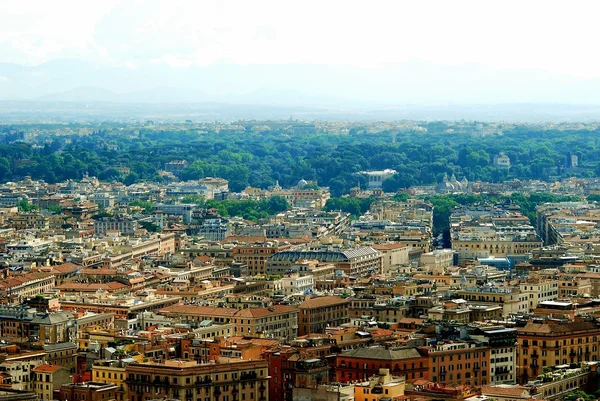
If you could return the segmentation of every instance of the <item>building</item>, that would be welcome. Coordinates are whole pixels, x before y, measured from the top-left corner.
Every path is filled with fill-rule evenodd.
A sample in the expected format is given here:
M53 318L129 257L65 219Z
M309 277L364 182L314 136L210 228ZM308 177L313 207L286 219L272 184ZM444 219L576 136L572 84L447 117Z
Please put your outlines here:
M49 228L49 218L39 213L20 213L11 218L11 227L18 231L30 229L39 230L45 230Z
M275 305L263 308L222 308L192 305L174 305L158 311L161 314L168 317L178 318L182 321L189 323L207 321L213 321L218 324L234 323L235 327L235 335L258 336L262 335L274 338L294 339L298 334L298 326L299 312L297 308L285 305Z
M58 311L60 312L44 313L39 313L32 319L31 323L32 329L30 334L38 339L39 342L43 344L54 344L75 341L77 338L77 328L75 322L75 318L72 313L64 311Z
M487 343L490 349L490 378L489 383L493 385L496 384L512 384L516 383L516 370L517 356L516 352L517 336L517 331L513 328L506 328L501 326L483 327L475 329L474 333L471 333L471 338L480 340Z
M314 278L312 275L308 275L302 276L298 274L289 274L284 277L281 280L282 289L283 295L302 294L311 294L314 289Z
M420 265L426 266L431 268L442 269L454 265L454 256L455 252L451 249L437 249L433 251L421 254L420 257Z
M60 388L60 400L69 401L116 401L116 397L118 389L117 385L109 383L96 382L92 381L86 382L63 384Z
M77 364L77 357L78 345L72 342L62 342L54 344L45 344L43 348L47 355L46 360L49 364L58 365L68 369L70 373L75 373Z
M50 401L55 399L54 390L58 391L63 384L69 383L72 381L69 370L63 367L56 365L43 364L36 367L31 370L34 377L34 391L36 394L38 399L42 401Z
M391 177L398 172L392 169L387 169L380 171L363 171L356 173L367 177L367 189L375 189L382 188L382 185L385 180Z
M252 361L238 360L230 360L226 363L213 363L199 364L194 361L164 360L164 363L132 363L127 365L126 369L127 377L126 382L131 401L141 401L163 399L186 401L191 400L200 400L223 401L227 400L264 401L269 400L268 389L269 371L267 361L261 360Z
M338 382L344 383L367 380L371 377L378 374L380 369L387 369L393 376L403 376L409 381L420 379L429 379L429 372L428 359L415 348L405 347L394 347L373 346L369 347L361 347L341 353L336 359L336 378Z
M600 326L592 319L586 320L578 317L575 321L563 320L550 320L538 319L522 323L517 329L519 347L517 357L517 382L525 383L543 372L543 368L568 364L576 364L588 361L598 361L600 354L598 347L598 341L600 337Z
M0 390L0 401L39 401L39 399L34 392L23 391L12 389L7 388Z
M542 302L549 301L555 301L558 297L558 281L556 280L535 279L531 278L522 283L519 284L520 292L528 295L528 311L531 312Z
M116 386L116 390L114 390L114 398L118 401L123 401L129 399L125 382L126 376L125 368L128 362L126 360L97 360L93 362L91 370L92 374L92 381L98 383L112 384ZM129 362L133 362L130 358Z
M193 210L197 207L195 204L182 204L178 203L172 204L166 204L160 203L153 206L154 211L162 211L166 215L181 216L184 224L189 224L192 219L192 214Z
M240 264L246 265L250 276L267 275L267 261L269 257L285 249L289 249L291 245L274 240L266 240L262 242L246 243L239 243L233 246L233 259Z
M380 252L371 247L360 247L343 250L332 250L328 248L324 248L301 250L297 250L291 249L278 252L269 257L267 261L267 273L272 274L283 275L301 260L317 260L322 263L331 263L339 270L350 276L359 277L380 272L382 267L382 258Z
M130 235L134 235L138 229L138 222L131 217L125 216L116 216L112 217L105 217L94 220L94 231L95 235L106 235L110 231L118 231L122 235L128 236Z
M429 376L433 382L439 383L443 385L448 385L455 383L470 386L480 386L489 384L491 380L490 363L490 349L485 343L473 341L457 341L442 341L431 347L425 348L427 356L429 360Z
M411 247L402 243L386 243L382 244L375 244L371 247L382 254L382 268L381 273L386 274L397 272L399 266L404 266L409 264L409 255Z
M54 274L46 273L30 272L20 276L9 277L1 281L0 282L0 297L9 299L13 298L19 301L23 300L27 297L31 297L48 291L54 288L56 281Z
M335 296L320 297L308 298L297 307L300 311L299 316L299 336L315 333L324 333L327 327L335 327L349 322L349 316L348 307L351 301Z
M395 377L391 375L389 369L381 368L383 369L379 369L378 374L370 377L367 382L364 382L355 384L355 388L354 395L355 401L388 401L404 395L406 383L404 377Z
M510 159L504 152L500 152L498 155L494 156L493 161L493 163L494 167L498 168L502 168L509 169L511 165L511 163Z
M517 288L501 288L479 287L468 287L457 291L457 294L464 300L482 305L502 306L502 316L507 317L512 314L520 314L528 312L530 300L528 293L523 293Z
M316 389L310 388L292 388L292 400L297 401L354 401L354 384L339 384L329 384L319 385Z

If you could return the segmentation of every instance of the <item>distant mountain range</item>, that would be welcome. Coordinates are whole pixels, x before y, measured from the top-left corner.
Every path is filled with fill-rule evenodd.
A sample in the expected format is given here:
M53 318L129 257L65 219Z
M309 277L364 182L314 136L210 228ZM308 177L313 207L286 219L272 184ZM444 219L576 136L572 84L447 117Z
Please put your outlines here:
M282 65L251 65L215 64L208 67L175 68L164 65L147 65L136 69L105 66L74 60L58 60L31 67L13 64L0 64L0 100L105 101L134 102L200 102L204 101L247 102L329 105L381 105L455 103L531 103L600 104L600 79L589 80L534 70L493 69L478 65L445 66L416 61L370 68L356 68L336 66L286 64Z
M137 68L98 65L76 60L57 60L32 67L13 64L0 64L0 101L6 101L0 108L0 117L32 109L44 112L43 104L52 103L58 109L57 103L166 104L197 104L201 113L215 105L226 114L231 107L224 105L243 105L253 115L256 106L272 106L286 117L296 114L318 117L385 119L412 118L430 119L451 118L467 118L523 120L587 120L599 118L600 80L578 78L534 70L493 69L478 65L445 66L416 61L369 68L314 65L238 65L222 63L204 67L175 68L164 65L148 65ZM24 106L33 101L38 106ZM106 113L111 113L108 107L103 106Z

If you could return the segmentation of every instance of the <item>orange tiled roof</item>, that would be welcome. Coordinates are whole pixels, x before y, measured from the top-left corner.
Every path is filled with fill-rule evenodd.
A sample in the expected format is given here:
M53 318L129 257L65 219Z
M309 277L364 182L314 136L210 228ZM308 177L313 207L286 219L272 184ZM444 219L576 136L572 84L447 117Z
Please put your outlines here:
M341 297L335 296L326 296L322 297L308 298L298 306L298 308L303 309L310 309L323 307L333 305L347 304L351 302Z
M62 366L56 365L44 364L36 367L32 369L33 372L40 373L52 373L62 368Z

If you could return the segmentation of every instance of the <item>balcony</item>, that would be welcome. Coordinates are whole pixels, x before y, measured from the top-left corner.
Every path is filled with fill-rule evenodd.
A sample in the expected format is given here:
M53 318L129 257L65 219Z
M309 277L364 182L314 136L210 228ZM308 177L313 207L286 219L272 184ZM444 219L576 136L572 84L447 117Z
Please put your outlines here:
M240 378L240 380L244 381L247 380L256 380L257 376L256 372L249 372L247 373L241 373Z
M539 358L539 354L536 352L535 352L531 354L531 358Z
M371 394L383 394L383 387L379 386L376 386L371 389Z

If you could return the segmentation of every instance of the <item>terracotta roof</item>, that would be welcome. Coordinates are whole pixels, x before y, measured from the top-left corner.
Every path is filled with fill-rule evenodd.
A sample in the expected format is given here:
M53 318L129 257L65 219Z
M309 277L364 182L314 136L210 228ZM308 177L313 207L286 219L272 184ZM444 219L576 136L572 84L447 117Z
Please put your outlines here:
M528 322L524 327L518 327L516 331L520 334L530 333L555 334L568 334L580 331L591 331L600 332L600 326L597 326L595 322L589 321L571 321L563 323L561 322L548 321L543 323Z
M9 278L0 282L0 288L10 288L21 285L28 282L40 279L46 278L54 274L49 273L39 272L31 272L20 276L9 277Z
M423 325L425 319L415 318L404 317L400 319L398 323L406 324L410 324Z
M322 297L308 298L298 306L298 308L303 309L310 309L323 307L332 305L349 304L350 301L337 296L326 296Z
M77 282L65 283L55 288L65 291L74 291L91 292L99 290L113 291L128 288L128 286L119 282L112 281L114 282L102 283L75 283Z
M421 358L420 353L414 348L405 348L391 349L377 346L375 347L363 347L344 352L338 356L343 357L350 357L362 359L385 360L394 361L408 359L416 359Z
M72 263L68 262L70 263L65 263L58 265L52 266L52 270L59 273L64 274L72 273L77 271L81 269L83 267L82 266Z
M484 395L491 395L512 396L521 396L529 398L529 392L527 388L520 386L516 385L514 386L484 386L480 392Z
M41 373L52 373L64 367L58 365L54 365L44 364L45 365L40 365L32 369L32 372Z
M294 312L298 312L297 308L285 305L276 305L266 308L248 308L240 310L235 316L238 317L246 317L259 318L267 316L280 314Z
M227 337L226 343L232 343L236 344L239 343L248 342L257 345L268 347L274 346L279 344L279 340L272 339L258 338L247 337L235 336Z
M267 308L245 308L247 309L229 308L214 307L191 305L185 305L177 304L162 309L157 313L164 314L183 314L195 316L235 317L252 318L258 318L273 315L298 311L298 309L287 305L277 305Z
M378 244L372 245L372 249L373 248L377 250L391 250L408 247L408 245L400 243L385 243L381 244Z
M302 244L311 242L311 239L307 238L269 238L262 236L228 236L223 240L219 243L225 244L234 241L241 243L261 243L274 241L278 241L282 245L286 242L290 244Z
M222 316L232 317L238 312L238 308L224 308L203 306L193 305L187 305L178 304L169 306L158 311L159 314L171 313L192 315L193 316L207 316L224 317Z

